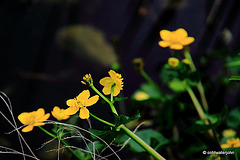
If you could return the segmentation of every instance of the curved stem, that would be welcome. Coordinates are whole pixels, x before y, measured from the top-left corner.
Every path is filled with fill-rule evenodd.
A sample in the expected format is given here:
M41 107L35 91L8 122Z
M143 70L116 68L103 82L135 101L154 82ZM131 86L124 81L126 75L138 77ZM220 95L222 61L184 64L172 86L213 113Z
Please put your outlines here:
M80 160L81 160L81 157L71 148L69 146L67 143L68 142L63 141L65 140L60 139L60 142L65 145L66 148L74 155ZM51 133L40 126L38 126L41 130L50 136L54 138L59 138L57 136Z
M200 80L197 86L201 99L203 106L206 112L207 110L208 112L208 104L204 93L204 89L202 84ZM196 68L193 61L190 53L189 50L185 49L184 51L184 55L186 59L187 59L191 62L190 64L190 68L192 71L196 71Z
M113 127L115 127L115 125L100 118L96 116L91 113L89 113L92 117L101 122Z
M92 84L90 85L89 85L102 99L103 97L103 101L104 99L109 105L111 109L114 114L118 115L118 114L113 104L113 103L110 102L109 99L106 98L102 93L97 90L93 84Z

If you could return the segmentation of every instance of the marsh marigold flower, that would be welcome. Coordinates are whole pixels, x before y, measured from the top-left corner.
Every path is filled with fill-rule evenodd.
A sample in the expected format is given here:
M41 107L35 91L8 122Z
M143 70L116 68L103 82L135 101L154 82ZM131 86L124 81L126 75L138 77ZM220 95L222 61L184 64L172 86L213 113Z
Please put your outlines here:
M123 79L121 75L122 74L119 74L112 70L111 70L107 73L109 73L110 77L106 77L101 79L100 82L100 84L104 86L104 89L103 87L102 92L106 95L112 94L111 93L111 88L113 91L113 96L117 96L123 88Z
M51 112L54 117L58 120L65 120L69 118L70 116L65 114L65 110L63 109L61 109L57 106L56 105L53 109L53 111Z
M85 90L81 92L76 98L67 100L66 104L70 107L63 112L67 115L72 115L76 113L80 110L79 117L82 119L88 119L89 117L89 111L86 107L90 106L94 104L99 100L99 96L97 95L94 96L90 98L90 94L89 90Z
M180 61L176 58L172 57L168 59L168 64L172 67L174 68L178 66L179 62Z
M148 94L142 91L139 91L135 93L134 97L137 101L141 101L148 100L150 97Z
M170 47L172 49L179 50L183 49L183 46L186 46L194 42L194 38L192 37L188 37L188 33L182 28L180 28L175 31L161 30L160 32L160 36L162 39L162 41L159 41L159 45L162 47Z
M240 142L239 138L230 138L232 139L228 139L226 142L226 144L222 144L221 147L221 148L225 149L223 148L236 148L240 147Z
M34 126L41 126L46 124L42 122L45 121L50 117L50 114L49 113L45 114L45 110L43 108L39 108L37 111L29 112L25 112L21 113L18 117L19 120L22 124L27 125L27 126L22 129L22 132L29 132L33 130Z
M222 134L224 137L232 137L236 135L237 134L235 130L231 129L227 129L223 131Z

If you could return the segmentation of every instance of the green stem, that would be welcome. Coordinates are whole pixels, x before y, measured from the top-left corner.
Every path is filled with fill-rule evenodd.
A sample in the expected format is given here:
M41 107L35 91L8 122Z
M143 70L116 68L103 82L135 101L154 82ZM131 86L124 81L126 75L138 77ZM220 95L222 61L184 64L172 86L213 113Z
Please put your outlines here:
M237 151L234 147L234 150L235 160L238 160L238 156Z
M81 157L70 147L69 146L67 143L68 142L63 141L65 140L60 139L60 142L65 145L66 148L74 155L80 160L81 160ZM50 136L54 138L58 138L58 137L46 130L40 126L38 126L41 130Z
M208 112L208 104L204 93L204 89L202 84L200 80L197 86L201 99L203 106L206 112L207 110ZM193 61L190 53L189 50L185 49L184 51L184 55L186 59L187 59L191 62L190 64L190 68L192 71L196 71L196 68Z
M164 158L157 152L145 142L139 137L126 127L127 126L122 125L121 128L126 134L130 137L143 148L153 157L157 160L165 160L165 158Z
M113 103L110 102L109 99L106 98L102 93L97 90L93 84L92 84L90 85L89 85L102 99L103 97L103 101L104 99L109 105L111 109L114 114L118 115L118 114L113 104Z
M143 69L140 71L140 73L146 80L150 85L161 93L162 93L161 89L159 87L151 78Z
M96 116L91 113L89 113L92 117L101 122L113 127L115 127L115 125L100 118Z

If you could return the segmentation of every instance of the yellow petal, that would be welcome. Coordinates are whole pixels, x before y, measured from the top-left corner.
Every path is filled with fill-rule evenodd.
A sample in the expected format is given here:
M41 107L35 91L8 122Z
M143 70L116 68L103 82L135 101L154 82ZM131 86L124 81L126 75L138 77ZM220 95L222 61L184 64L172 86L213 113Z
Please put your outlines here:
M39 122L31 124L34 126L40 126L45 125L45 123Z
M183 45L188 45L194 42L195 39L192 37L187 37L183 39L184 40L178 41Z
M175 35L181 39L186 38L188 35L186 31L187 30L182 29L184 28L180 28L178 29L172 33L177 34Z
M117 79L117 75L115 71L111 70L108 72L111 78L116 79Z
M225 149L226 148L231 148L231 146L227 144L221 144L221 148Z
M172 35L173 35L171 31L165 30L161 30L160 33L160 37L163 39L161 40L168 41L172 39Z
M90 97L90 93L89 90L85 90L83 91L77 96L77 100L83 101L84 102Z
M117 96L120 92L120 88L115 85L113 88L113 96Z
M74 107L76 104L76 100L74 99L71 99L67 100L66 104L70 107Z
M167 41L159 41L159 46L164 47L162 48L168 47L171 43Z
M45 110L43 108L39 108L35 113L36 118L35 116L36 120L37 120L43 116L45 115Z
M29 124L29 119L28 118L30 113L25 112L21 113L18 117L19 121L23 124Z
M111 87L104 87L102 90L102 92L105 94L103 95L107 95L111 94Z
M172 49L179 50L183 49L183 45L179 44L171 44L170 47Z
M112 78L108 77L104 77L106 78L102 78L99 83L104 86L110 87L109 86L111 87L114 82L113 82Z
M33 125L29 125L25 127L22 129L22 132L28 132L32 131L34 126Z
M89 111L86 107L82 107L80 110L79 117L82 119L88 119L89 117Z
M85 102L85 106L88 107L86 106L90 106L94 104L99 100L99 96L97 95L94 96L90 98Z
M42 122L47 120L50 116L50 113L48 113L38 119L36 120L38 121L42 121Z
M80 109L76 107L71 107L67 108L65 111L64 109L64 114L67 115L73 115Z

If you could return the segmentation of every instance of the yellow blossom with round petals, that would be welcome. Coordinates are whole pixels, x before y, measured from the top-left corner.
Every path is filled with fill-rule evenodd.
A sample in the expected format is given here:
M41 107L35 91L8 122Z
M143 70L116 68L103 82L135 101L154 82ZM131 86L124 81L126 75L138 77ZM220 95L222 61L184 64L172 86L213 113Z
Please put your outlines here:
M194 42L194 38L192 37L188 37L188 33L182 28L180 28L175 31L161 30L160 32L160 36L162 39L162 41L159 41L159 46L164 47L162 48L169 47L172 49L179 50L183 49L183 46L186 46Z
M76 113L80 110L79 115L80 118L83 119L88 119L89 117L89 111L86 107L92 106L94 104L99 100L99 96L97 95L94 96L90 98L90 94L89 90L85 90L81 92L76 98L67 100L66 104L70 107L63 112L67 115L72 115Z
M225 149L223 148L236 148L240 147L240 142L239 138L230 138L232 139L228 139L226 142L226 144L222 144L221 147L221 148Z
M58 120L60 121L61 120L65 120L69 118L70 116L65 114L65 110L63 109L61 109L57 106L56 105L53 109L53 111L51 112L54 117Z
M45 114L45 110L43 108L39 108L37 111L29 112L25 112L21 113L18 117L19 120L22 124L27 125L27 126L22 129L22 132L28 132L32 131L35 126L41 126L46 124L42 122L46 121L50 116L50 114L49 113Z
M106 95L112 94L111 93L111 89L113 93L113 96L117 96L119 94L122 89L123 91L123 79L121 75L122 74L119 74L112 70L111 70L107 73L109 73L110 77L106 77L101 79L100 82L100 84L104 86L104 89L103 87L102 92Z
M168 64L172 67L174 68L178 66L179 62L180 61L176 58L172 57L168 59Z
M143 101L149 99L150 97L148 94L142 91L139 91L135 93L134 98L138 101Z
M237 134L235 130L231 129L227 129L223 131L222 134L224 137L233 137Z

